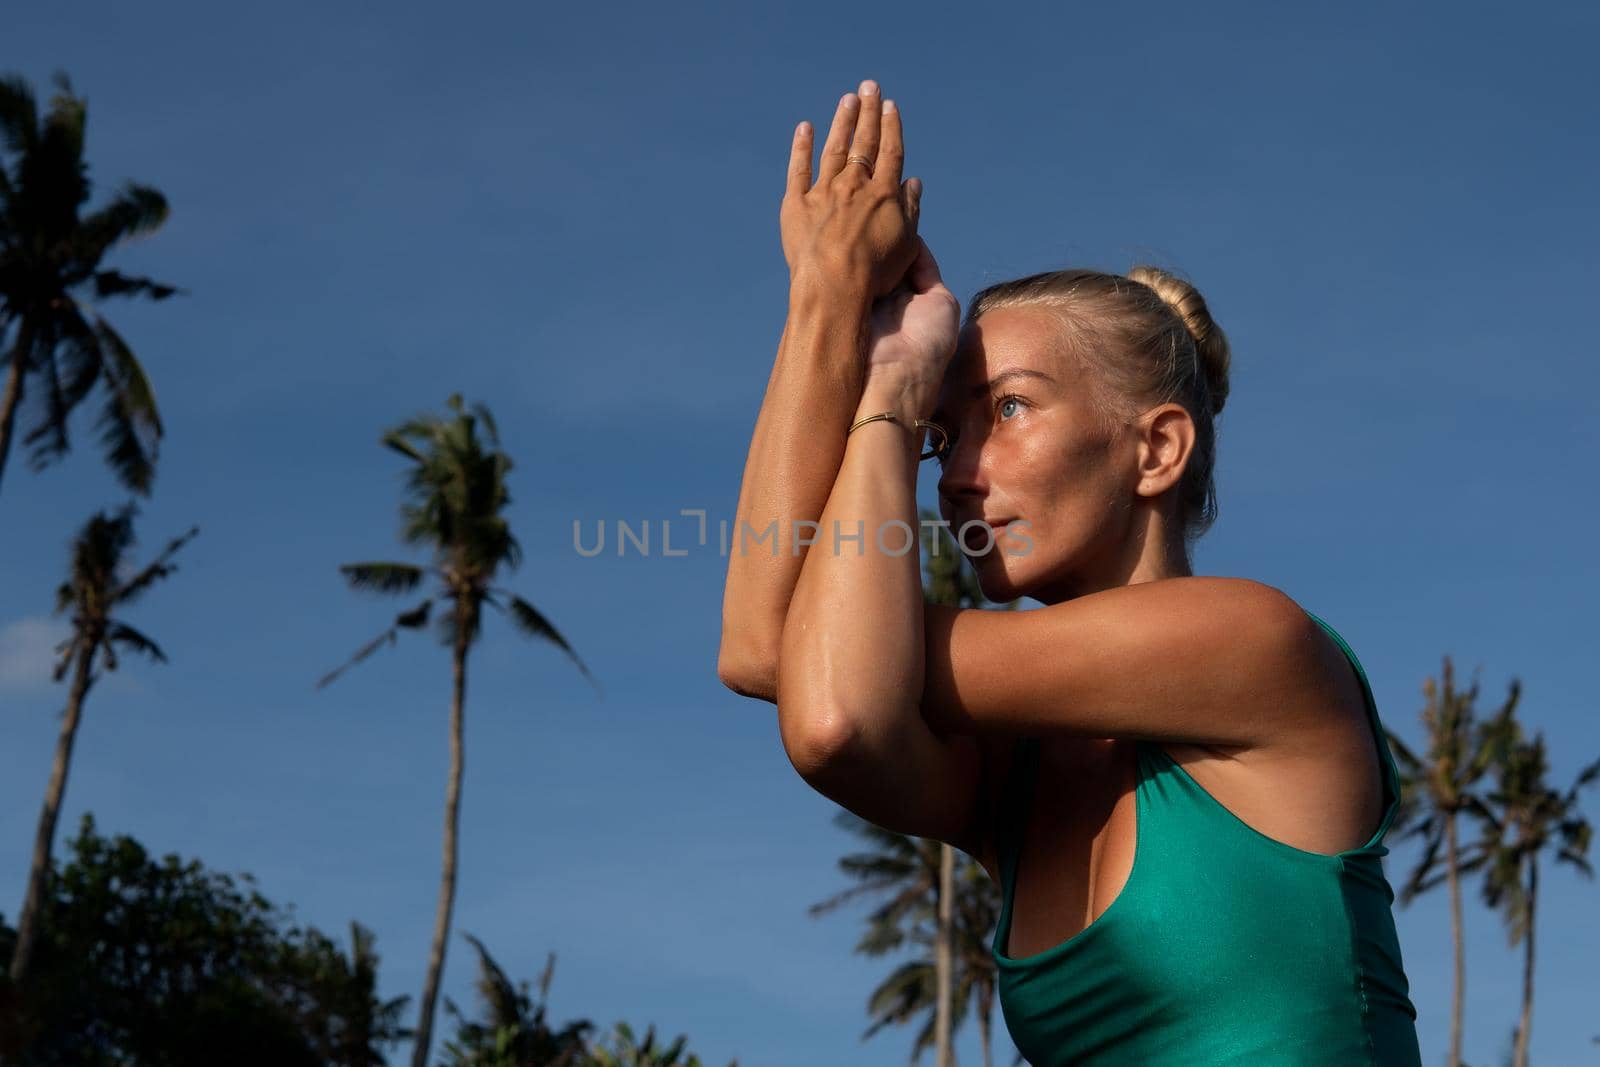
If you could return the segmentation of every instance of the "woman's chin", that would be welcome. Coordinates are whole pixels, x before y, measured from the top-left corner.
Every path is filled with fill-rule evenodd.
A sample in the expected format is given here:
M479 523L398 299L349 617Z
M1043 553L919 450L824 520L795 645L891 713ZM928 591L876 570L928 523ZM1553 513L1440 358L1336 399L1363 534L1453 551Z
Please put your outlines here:
M1025 595L1026 584L1016 570L1016 563L1008 564L1006 556L997 549L979 556L969 556L981 591L985 599L992 603L1003 604Z

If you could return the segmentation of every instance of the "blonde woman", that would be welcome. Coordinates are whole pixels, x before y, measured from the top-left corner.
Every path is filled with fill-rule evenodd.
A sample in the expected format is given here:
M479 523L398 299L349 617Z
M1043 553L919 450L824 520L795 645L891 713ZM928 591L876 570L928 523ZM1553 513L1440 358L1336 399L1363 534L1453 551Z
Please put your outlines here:
M870 79L840 101L814 174L810 126L795 132L780 227L791 276L789 317L747 458L730 554L718 675L734 691L777 703L781 739L796 771L816 790L884 828L948 842L981 861L1005 900L993 943L1003 1015L1016 1045L1032 1064L1418 1064L1414 1016L1381 862L1400 787L1366 675L1342 637L1280 590L1248 578L1192 575L1188 549L1214 518L1215 419L1228 393L1229 345L1195 288L1160 269L1054 271L988 287L961 313L918 229L922 183L903 179L901 114ZM1034 598L1040 609L999 613L923 604L915 490L920 455L939 460L939 505L991 600Z

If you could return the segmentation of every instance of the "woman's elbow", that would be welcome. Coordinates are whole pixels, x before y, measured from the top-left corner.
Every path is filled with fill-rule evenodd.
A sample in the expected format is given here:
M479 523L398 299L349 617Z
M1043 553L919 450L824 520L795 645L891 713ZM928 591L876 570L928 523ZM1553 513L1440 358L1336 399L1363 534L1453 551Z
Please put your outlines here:
M760 648L753 648L742 642L734 642L725 638L719 650L717 669L719 679L727 688L740 695L772 702L776 702L777 658L775 650L769 652Z

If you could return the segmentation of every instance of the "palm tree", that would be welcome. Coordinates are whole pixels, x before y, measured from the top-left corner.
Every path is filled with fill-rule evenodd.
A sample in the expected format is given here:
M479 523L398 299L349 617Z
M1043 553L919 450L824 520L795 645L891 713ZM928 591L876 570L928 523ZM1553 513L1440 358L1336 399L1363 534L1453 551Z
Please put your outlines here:
M936 1067L955 1067L951 1039L954 954L955 849L947 843L940 843L939 900L935 956L935 1033ZM937 526L937 534L931 541L932 552L923 559L925 600L930 603L965 608L975 608L987 604L974 572L946 526ZM983 1030L986 1064L989 1053L989 1015L986 1007L979 1019ZM918 511L921 523L938 522L940 514L924 507Z
M463 758L462 733L467 654L478 636L484 602L507 614L523 634L557 644L599 691L589 670L554 626L526 600L490 584L501 566L519 567L522 551L499 512L510 500L504 479L513 462L499 449L498 433L491 415L482 404L473 404L473 414L465 413L460 393L447 398L455 418L415 417L385 434L381 442L414 462L407 485L409 500L402 504L402 539L409 544L430 546L435 562L430 568L397 562L353 563L339 567L353 589L409 595L429 572L440 577L443 586L415 607L398 614L394 625L355 653L351 660L318 680L317 688L323 688L348 667L370 655L385 642L394 643L399 628L419 629L426 626L433 601L444 600L450 608L439 616L438 637L452 652L454 685L450 722L450 765L446 796L441 887L413 1054L413 1067L426 1067L433 1018L446 947L456 883L458 822ZM495 451L485 453L475 433L481 420Z
M606 1041L591 1048L585 1067L704 1067L698 1055L685 1053L687 1035L680 1035L671 1045L657 1046L654 1024L650 1025L642 1043L636 1039L633 1028L625 1022L618 1022ZM730 1061L729 1067L737 1067L737 1059Z
M54 833L65 788L71 754L88 690L101 675L91 673L98 653L106 672L118 669L118 645L165 663L166 657L156 643L112 614L138 599L154 582L177 570L168 560L183 544L198 533L198 526L172 541L155 561L125 580L119 576L125 552L135 542L131 523L137 507L131 502L110 518L103 511L90 518L72 543L68 580L58 587L55 614L72 609L72 635L54 649L59 655L53 678L59 683L72 668L73 676L37 830L25 898L18 917L17 937L8 972L12 982L21 992L29 972L47 880Z
M468 1021L452 1001L445 997L446 1012L458 1019L457 1036L444 1047L446 1067L586 1067L587 1054L586 1038L594 1023L578 1019L553 1031L546 1019L548 995L556 954L550 953L539 981L539 1001L533 1001L526 981L514 985L478 938L464 934L478 952L479 976L475 986L486 1013L481 1021Z
M956 983L953 990L954 1024L958 1025L964 1019L967 1003L973 1003L979 1028L985 1067L992 1067L992 1017L997 991L997 977L992 950L992 944L1001 904L1000 892L979 862L967 858L960 866L953 895L956 914L953 928ZM1013 1063L1021 1063L1020 1051Z
M395 1043L411 1036L411 1031L402 1026L400 1019L410 998L404 994L382 1002L377 995L377 972L379 961L373 932L356 921L351 921L351 953L339 988L349 989L349 1002L340 1006L349 1025L341 1029L339 1044L335 1051L341 1063L362 1063L370 1067L385 1067L385 1061L376 1046Z
M1485 828L1481 848L1486 857L1482 897L1487 905L1500 911L1506 924L1510 947L1524 946L1522 1005L1513 1058L1514 1067L1527 1067L1533 1002L1535 919L1538 885L1538 858L1546 849L1555 849L1554 862L1571 865L1587 878L1594 875L1586 857L1593 829L1579 808L1578 793L1600 776L1600 758L1582 769L1566 793L1557 792L1548 782L1549 769L1542 730L1527 740L1513 719L1495 750L1494 787L1474 808Z
M942 842L893 832L840 808L834 823L870 842L870 850L841 857L839 868L857 884L807 909L816 918L862 896L878 896L884 901L868 915L867 929L853 951L876 958L908 946L932 949L937 939L938 886L942 856ZM978 862L968 859L958 865L955 883L952 932L954 973L950 1031L955 1034L966 1017L968 1002L976 1002L986 1067L990 1064L990 1021L996 986L995 965L989 948L1000 909L999 891ZM929 1017L914 1040L910 1060L916 1064L924 1050L936 1044L936 963L930 956L920 955L901 964L869 995L868 1012L873 1020L861 1038L868 1039L890 1024L904 1024L926 1013Z
M1490 768L1497 731L1513 716L1520 694L1520 681L1513 679L1507 701L1485 722L1478 721L1476 707L1480 687L1476 676L1467 692L1456 691L1453 663L1445 656L1442 669L1442 685L1430 677L1424 681L1425 704L1421 716L1427 748L1421 759L1390 731L1386 735L1401 772L1402 792L1393 835L1396 840L1419 836L1424 844L1423 856L1398 893L1400 904L1409 905L1417 896L1445 882L1450 899L1454 966L1450 1042L1447 1064L1460 1065L1465 973L1460 875L1479 868L1484 861L1482 854L1463 855L1458 836L1458 817L1471 811L1477 785Z
M16 416L30 378L41 382L40 421L24 438L24 444L38 443L31 460L35 472L68 451L66 419L97 381L103 382L108 396L98 423L107 461L122 484L132 492L149 495L162 426L146 374L125 341L98 313L83 302L84 297L142 296L161 301L178 289L101 267L102 258L119 242L155 232L167 218L168 206L160 191L128 181L105 207L81 218L78 212L91 190L83 155L87 101L74 95L65 73L55 74L56 92L41 122L33 92L21 76L0 76L0 141L13 160L0 160L0 366L7 368L0 403L0 474L9 454Z

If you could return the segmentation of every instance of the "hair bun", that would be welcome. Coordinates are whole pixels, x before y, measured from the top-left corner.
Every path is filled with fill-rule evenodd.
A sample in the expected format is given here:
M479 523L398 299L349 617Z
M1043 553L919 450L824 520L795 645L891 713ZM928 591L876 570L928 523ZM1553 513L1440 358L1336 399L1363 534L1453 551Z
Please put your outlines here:
M1132 268L1125 277L1147 286L1155 292L1183 324L1195 344L1201 369L1211 398L1212 415L1221 413L1229 392L1230 347L1225 334L1212 317L1204 299L1193 285L1172 273L1152 265L1139 265Z

